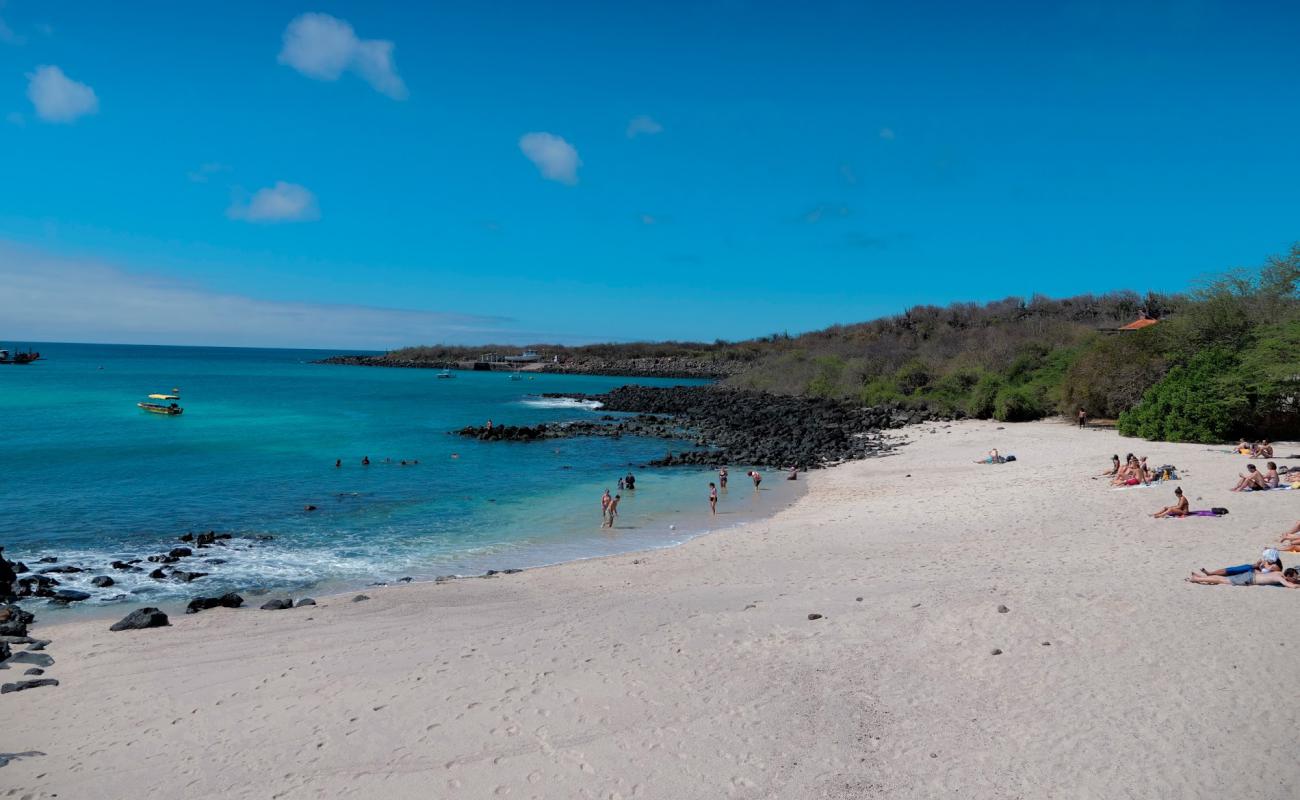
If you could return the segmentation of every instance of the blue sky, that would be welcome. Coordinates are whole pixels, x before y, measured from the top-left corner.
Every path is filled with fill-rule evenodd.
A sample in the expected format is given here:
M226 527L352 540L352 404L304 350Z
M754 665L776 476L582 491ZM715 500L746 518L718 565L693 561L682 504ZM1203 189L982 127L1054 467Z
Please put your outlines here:
M1300 239L1300 13L1289 3L1141 2L1114 3L587 2L341 3L6 2L0 17L0 338L384 348L402 343L744 337L866 319L921 304L1127 288L1177 291L1205 273L1254 263Z

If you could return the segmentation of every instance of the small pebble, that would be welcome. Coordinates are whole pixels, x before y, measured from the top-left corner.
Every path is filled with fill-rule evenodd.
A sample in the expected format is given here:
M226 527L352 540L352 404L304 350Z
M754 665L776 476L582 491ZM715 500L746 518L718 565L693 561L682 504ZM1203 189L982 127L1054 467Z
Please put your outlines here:
M1004 652L1000 649L995 648L991 651L991 655L998 656L996 655L1000 655Z
M1000 605L996 608L998 613L1004 614L1009 612L1009 608L1004 605Z
M1045 641L1041 643L1043 647L1044 646L1051 646L1051 645L1050 641Z
M812 621L817 620L823 618L823 615L816 613L809 613L808 616L808 620Z
M856 602L862 602L864 598L862 597L857 597L856 600Z
M352 602L358 602L365 601L371 599L369 596L362 594L358 594L352 598Z

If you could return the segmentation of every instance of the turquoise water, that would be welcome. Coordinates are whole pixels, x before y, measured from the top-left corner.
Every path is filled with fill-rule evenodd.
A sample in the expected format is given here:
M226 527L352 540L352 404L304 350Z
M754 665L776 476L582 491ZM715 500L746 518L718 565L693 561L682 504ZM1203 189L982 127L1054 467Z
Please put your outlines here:
M45 359L30 366L0 366L0 539L8 557L29 563L45 555L92 569L84 574L56 575L64 587L92 591L91 605L174 600L233 589L341 589L375 582L517 568L672 544L707 529L734 524L790 503L795 488L771 479L755 494L738 464L717 518L707 516L707 484L713 473L698 470L643 470L635 466L686 444L636 438L590 438L528 444L480 443L447 432L486 420L514 425L591 418L601 412L572 403L539 399L542 392L598 392L631 382L629 378L539 375L512 382L504 373L457 372L454 380L437 379L432 370L379 369L311 364L327 353L298 350L37 344ZM144 574L108 570L108 562L166 552L185 531L235 533L227 546L201 550L177 567L211 574L190 584L153 580ZM600 529L599 495L631 468L637 474L637 491L624 494L619 525L612 531ZM179 386L185 415L169 418L143 412L134 403ZM115 578L117 586L96 590L88 580L99 573ZM691 383L683 380L639 380L652 386Z

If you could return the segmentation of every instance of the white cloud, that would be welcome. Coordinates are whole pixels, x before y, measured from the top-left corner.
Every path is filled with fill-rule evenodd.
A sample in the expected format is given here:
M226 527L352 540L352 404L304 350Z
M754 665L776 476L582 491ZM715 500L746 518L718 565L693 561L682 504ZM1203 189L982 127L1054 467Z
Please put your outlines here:
M629 139L634 138L641 134L650 135L660 134L663 130L663 126L651 117L647 115L638 115L631 120L628 125L626 130L626 134Z
M29 81L27 94L40 118L48 122L69 123L84 115L96 113L99 107L98 99L90 86L68 78L58 66L41 65L32 73L27 74Z
M8 336L23 340L385 349L420 342L463 342L497 340L510 333L513 321L499 317L342 304L282 302L211 290L157 275L130 271L92 260L64 258L0 240L0 313Z
M531 132L522 136L519 141L519 146L524 155L536 165L543 176L548 179L571 185L578 183L577 170L582 164L576 149L561 137L545 132Z
M268 223L318 220L320 215L316 198L312 192L301 185L278 181L273 187L263 188L256 192L246 204L237 202L228 209L227 214L230 218L253 222L264 222Z
M894 130L888 127L882 127L879 132L879 138L883 140L894 140L896 137Z
M186 174L189 180L196 183L207 183L212 175L230 171L230 166L215 162L209 162L203 164L196 170L191 171Z
M335 81L346 71L351 70L368 82L375 90L400 101L408 96L407 88L396 70L392 56L395 44L386 40L361 40L347 21L323 13L304 13L290 22L283 34L283 46L278 57L279 63L290 66L304 75L318 80Z

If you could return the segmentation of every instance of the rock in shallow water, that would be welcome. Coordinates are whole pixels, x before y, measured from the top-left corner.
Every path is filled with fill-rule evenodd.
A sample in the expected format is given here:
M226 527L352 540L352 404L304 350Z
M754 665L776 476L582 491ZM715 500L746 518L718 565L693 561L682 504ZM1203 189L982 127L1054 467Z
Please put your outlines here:
M155 607L145 607L132 612L118 622L110 626L110 631L119 631L160 627L169 625L168 616Z
M113 586L115 583L114 579L108 576L97 576L91 579L91 585L101 588L105 588Z

